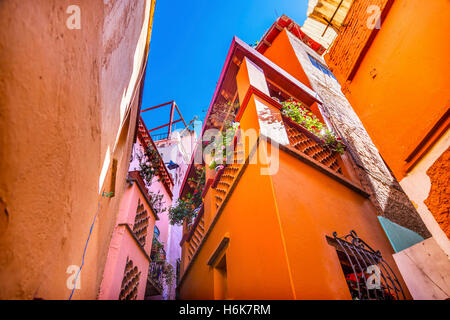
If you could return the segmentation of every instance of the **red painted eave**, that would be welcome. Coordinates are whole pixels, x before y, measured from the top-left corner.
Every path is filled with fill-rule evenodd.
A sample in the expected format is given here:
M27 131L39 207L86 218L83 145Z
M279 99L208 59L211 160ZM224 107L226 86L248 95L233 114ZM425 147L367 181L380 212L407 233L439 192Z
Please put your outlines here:
M259 42L256 48L256 50L262 54L270 47L273 42L281 31L285 28L294 35L316 52L321 55L325 52L325 48L320 44L312 39L302 31L299 25L295 23L292 19L285 15L281 15L274 23L264 35Z

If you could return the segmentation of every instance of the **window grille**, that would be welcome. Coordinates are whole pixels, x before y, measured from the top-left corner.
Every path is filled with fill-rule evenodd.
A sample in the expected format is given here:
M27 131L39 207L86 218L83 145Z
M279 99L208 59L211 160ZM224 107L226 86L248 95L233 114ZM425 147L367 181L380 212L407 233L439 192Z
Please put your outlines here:
M139 282L141 273L136 266L133 265L133 261L127 257L127 260L124 272L124 274L121 286L121 290L119 296L119 300L136 300L137 298Z
M147 233L147 229L149 222L149 218L147 210L145 210L144 205L140 202L140 198L139 200L135 218L135 222L133 228L133 232L141 245L145 247Z
M333 234L334 245L337 251L345 277L353 299L356 300L395 300L406 299L401 285L393 270L383 258L380 252L373 249L370 246L357 236L356 232L352 230L349 234L343 237L339 237L335 231Z

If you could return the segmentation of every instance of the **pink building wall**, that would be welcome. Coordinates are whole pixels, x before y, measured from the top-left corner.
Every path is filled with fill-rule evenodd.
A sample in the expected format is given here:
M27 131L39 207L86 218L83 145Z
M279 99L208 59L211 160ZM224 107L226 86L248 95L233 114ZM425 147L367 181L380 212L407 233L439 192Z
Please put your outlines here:
M108 253L106 265L99 296L99 299L115 300L119 298L126 263L129 258L140 272L137 299L141 301L144 297L150 261L150 253L155 222L155 218L149 205L137 182L133 181L128 187L124 194L121 204L115 229L114 230ZM147 212L149 219L147 227L147 231L145 244L142 248L132 232L138 205L139 203L143 204L144 208Z

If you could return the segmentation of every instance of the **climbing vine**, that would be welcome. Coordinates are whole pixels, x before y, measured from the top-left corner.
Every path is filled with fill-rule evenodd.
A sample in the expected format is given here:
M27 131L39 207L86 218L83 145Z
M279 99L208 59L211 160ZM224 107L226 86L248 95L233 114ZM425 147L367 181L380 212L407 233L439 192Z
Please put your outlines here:
M179 198L174 206L170 208L168 214L171 225L182 225L184 220L191 221L196 215L202 203L202 196L201 196L205 186L205 170L203 169L201 170L197 170L197 178L189 178L188 183L193 189L193 193L188 193L183 197Z
M214 169L218 166L226 163L227 153L227 146L232 146L233 140L240 125L239 122L233 122L226 125L224 130L225 134L215 139L212 143L214 143L214 148L211 153L212 160L209 165L209 169Z
M143 155L138 155L140 170L142 176L146 182L149 186L151 185L154 177L161 175L163 170L161 164L161 160L158 151L152 146L150 146L145 150Z
M148 191L148 193L150 197L150 203L155 214L157 215L166 211L167 211L167 207L164 206L163 198L164 196L160 192L156 193L152 192L153 191Z

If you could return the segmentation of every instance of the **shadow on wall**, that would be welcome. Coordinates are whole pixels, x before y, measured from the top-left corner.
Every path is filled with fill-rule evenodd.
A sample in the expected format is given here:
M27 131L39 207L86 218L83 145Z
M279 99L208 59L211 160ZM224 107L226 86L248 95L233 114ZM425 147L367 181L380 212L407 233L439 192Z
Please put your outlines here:
M355 163L355 169L359 176L360 181L366 192L370 195L370 199L378 211L378 215L388 219L397 224L415 232L425 239L430 238L431 234L423 222L420 216L387 165L386 165L391 175L391 181L387 181L374 175L362 165L361 156L353 150L358 150L351 139L347 139L346 144L348 147L348 151Z

